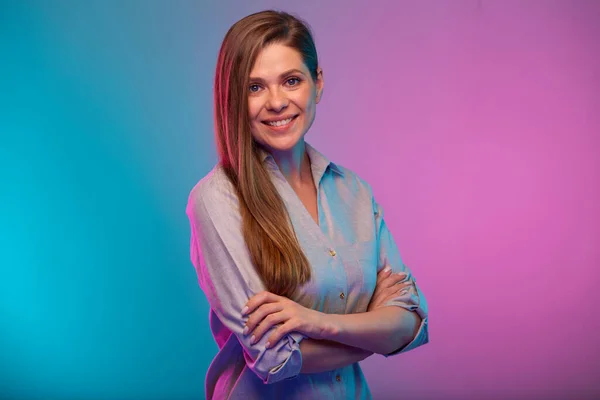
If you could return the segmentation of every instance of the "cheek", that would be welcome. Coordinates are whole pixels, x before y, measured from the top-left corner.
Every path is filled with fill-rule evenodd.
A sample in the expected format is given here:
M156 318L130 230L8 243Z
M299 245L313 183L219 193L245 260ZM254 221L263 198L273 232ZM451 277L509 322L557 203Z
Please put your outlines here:
M302 95L303 95L303 102L304 106L307 111L314 108L316 104L316 93L314 90L310 89L305 91Z
M305 100L303 107L303 111L309 119L313 115L314 115L316 108L316 102L312 99L308 98L310 99Z
M260 110L260 105L257 99L251 98L248 101L248 105L249 117L252 123L254 123L256 118L257 118Z

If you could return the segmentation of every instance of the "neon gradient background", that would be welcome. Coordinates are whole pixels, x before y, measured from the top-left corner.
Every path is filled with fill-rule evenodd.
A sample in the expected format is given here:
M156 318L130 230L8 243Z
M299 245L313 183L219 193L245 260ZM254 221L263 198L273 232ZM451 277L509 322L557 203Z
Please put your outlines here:
M599 398L600 394L600 313L597 306L600 277L600 92L600 3L595 1L475 0L369 2L361 1L262 1L127 1L3 1L0 6L0 176L0 398L55 399L202 399L204 375L216 349L208 328L208 308L189 259L189 227L184 210L189 190L216 162L212 132L212 82L218 47L229 25L251 12L273 7L297 13L313 26L326 81L324 97L307 140L333 160L352 169L372 184L407 264L411 266L429 300L431 344L396 358L371 357L362 364L375 399Z

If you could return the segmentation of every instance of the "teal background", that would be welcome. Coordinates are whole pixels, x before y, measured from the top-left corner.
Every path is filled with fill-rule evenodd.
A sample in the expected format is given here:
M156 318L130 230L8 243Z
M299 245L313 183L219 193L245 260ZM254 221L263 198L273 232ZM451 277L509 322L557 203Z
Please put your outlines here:
M184 211L188 192L201 173L217 161L212 145L212 76L220 39L232 20L202 3L132 2L67 1L37 2L8 1L0 4L1 159L0 260L2 267L0 286L0 398L63 399L167 399L202 397L204 374L216 350L207 322L208 309L189 258L189 225Z

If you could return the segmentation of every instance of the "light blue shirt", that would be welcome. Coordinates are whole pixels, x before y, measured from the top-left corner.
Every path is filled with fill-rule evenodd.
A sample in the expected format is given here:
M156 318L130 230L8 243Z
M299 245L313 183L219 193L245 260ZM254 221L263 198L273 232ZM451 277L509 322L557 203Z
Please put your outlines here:
M208 370L205 385L207 399L262 399L371 399L369 388L358 363L327 372L301 375L302 357L299 345L304 336L294 331L267 350L264 346L274 327L264 335L258 343L252 345L242 331L248 316L242 317L241 310L249 298L266 289L252 263L241 230L241 219L237 195L221 166L217 165L208 175L199 181L191 191L186 211L191 223L191 260L197 272L199 283L210 305L210 327L219 350ZM287 209L300 244L311 265L312 279L301 287L293 300L306 307L331 314L365 313L376 286L377 273L388 264L394 272L407 272L411 285L385 304L416 311L423 321L411 343L387 355L399 354L429 342L427 303L411 272L403 262L393 238L384 221L382 208L375 202L370 186L351 171L331 162L307 143L306 147L317 192L319 226L313 219L280 171L271 155L263 151L262 158Z

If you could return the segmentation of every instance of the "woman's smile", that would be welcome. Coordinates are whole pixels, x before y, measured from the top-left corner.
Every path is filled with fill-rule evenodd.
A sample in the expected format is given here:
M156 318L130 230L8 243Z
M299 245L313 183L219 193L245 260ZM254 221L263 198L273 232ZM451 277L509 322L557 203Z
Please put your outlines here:
M272 132L282 133L286 132L291 129L295 126L295 122L297 119L298 115L297 115L290 118L282 120L278 120L273 122L269 121L270 122L263 121L263 124L269 128Z

